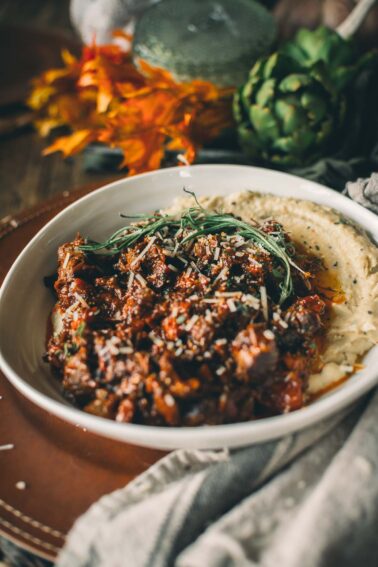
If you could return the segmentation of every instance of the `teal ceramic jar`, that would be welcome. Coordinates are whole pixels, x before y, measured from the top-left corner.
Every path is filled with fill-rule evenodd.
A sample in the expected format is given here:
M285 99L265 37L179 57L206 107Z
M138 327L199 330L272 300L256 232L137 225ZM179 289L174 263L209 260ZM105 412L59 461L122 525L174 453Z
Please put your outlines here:
M275 38L276 29L273 18L266 8L253 0L162 0L144 13L136 26L133 45L133 50L135 61L141 58L153 65L167 69L178 79L183 81L198 78L211 81L220 86L235 86L244 82L250 69L258 57L269 51Z

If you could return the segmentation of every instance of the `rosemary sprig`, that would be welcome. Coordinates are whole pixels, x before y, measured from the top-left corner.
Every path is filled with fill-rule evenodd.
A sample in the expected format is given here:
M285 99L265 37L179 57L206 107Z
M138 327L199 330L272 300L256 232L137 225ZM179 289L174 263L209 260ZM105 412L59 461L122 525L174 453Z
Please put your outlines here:
M255 226L241 220L228 213L221 213L206 211L197 201L197 206L189 208L182 213L179 219L171 215L164 215L156 214L140 218L137 223L132 223L118 230L103 242L90 241L80 247L81 251L93 252L104 250L111 254L115 254L126 248L130 247L145 237L153 235L165 228L169 230L191 230L178 244L178 248L188 242L205 235L223 232L227 234L237 234L254 243L276 258L284 268L284 277L280 285L281 289L280 303L284 302L293 292L292 267L304 274L301 269L292 259L285 245L280 232L268 234Z

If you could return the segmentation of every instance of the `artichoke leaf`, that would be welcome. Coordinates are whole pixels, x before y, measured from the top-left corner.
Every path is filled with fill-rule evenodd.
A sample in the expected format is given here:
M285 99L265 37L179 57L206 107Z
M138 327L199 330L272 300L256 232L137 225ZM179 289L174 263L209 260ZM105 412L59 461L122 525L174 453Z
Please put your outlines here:
M320 129L317 134L316 137L317 144L321 145L328 141L330 137L331 134L337 135L337 126L332 118L327 119L329 120L323 122Z
M255 104L250 107L250 119L251 123L258 134L261 137L261 141L272 140L279 136L279 127L276 119L269 108L260 106Z
M258 77L262 77L264 74L264 70L267 58L263 56L263 58L258 59L252 67L249 73L249 77L250 79L257 76Z
M335 31L322 25L315 30L311 30L303 28L299 30L293 40L283 47L284 51L298 60L303 65L308 67L322 61L326 64L336 68L341 65L350 64L354 58L354 50L352 44L349 40L345 40Z
M311 67L309 70L309 75L313 80L314 83L317 83L317 88L319 88L325 93L328 91L331 95L335 95L337 91L336 86L333 82L331 77L328 71L322 62L319 62Z
M270 162L274 165L278 165L276 166L287 168L285 167L290 167L297 166L303 164L303 160L292 154L286 152L281 154L282 153L273 154L270 158Z
M291 73L296 72L300 72L301 68L296 61L285 55L280 52L275 52L266 59L265 65L263 71L263 75L264 79L269 79L272 77L279 79L281 79Z
M316 124L323 120L327 113L327 104L324 98L310 91L306 91L301 94L300 102L303 108L305 109L310 120L314 124Z
M262 70L262 74L263 78L267 80L268 79L273 75L275 70L277 69L280 57L280 55L278 52L274 53L270 56L266 58L265 64L263 69Z
M241 99L241 89L238 89L235 93L233 99L232 107L234 116L236 121L240 123L247 119L247 116L244 110L244 113L243 111Z
M255 94L263 84L263 79L255 77L254 80L251 79L240 89L241 103L248 113L251 103L254 99Z
M342 91L353 79L357 74L358 71L356 66L352 66L346 67L345 66L334 69L332 75L333 86L334 85L338 91Z
M296 130L292 135L278 138L274 142L272 146L274 150L283 152L284 154L288 154L288 158L292 157L290 164L300 163L300 162L305 160L307 149L316 141L316 134L304 127Z
M249 128L245 126L239 126L238 131L239 143L247 156L254 158L261 154L263 147L261 139Z
M261 87L257 92L256 97L256 101L258 105L263 106L267 106L271 102L275 95L275 91L276 81L275 79L269 79L264 81Z
M281 92L286 93L290 93L295 92L302 88L310 85L312 81L311 77L309 75L302 73L292 73L286 77L279 83L278 88Z
M320 61L324 61L326 63L330 63L331 52L334 47L334 33L330 30L324 27L321 27L313 31L306 29L300 29L295 39L295 40L302 49L306 56L304 63L307 67Z
M306 152L309 148L315 144L316 140L316 134L307 126L298 129L292 134L293 144L293 153L299 156L304 157Z
M275 140L272 146L273 150L280 151L281 151L286 154L290 154L297 149L294 141L292 137L290 136L286 136L284 137L280 137Z
M296 61L302 68L308 66L308 57L306 53L302 48L297 42L293 40L287 43L281 47L281 53L289 57L292 61Z
M283 132L287 135L291 134L298 128L306 124L307 120L306 112L299 106L291 103L283 99L278 99L274 106L275 113L281 122Z
M341 65L332 70L332 80L336 85L339 91L340 91L347 87L364 69L375 68L376 70L378 63L378 55L377 51L373 51L366 53L353 65Z

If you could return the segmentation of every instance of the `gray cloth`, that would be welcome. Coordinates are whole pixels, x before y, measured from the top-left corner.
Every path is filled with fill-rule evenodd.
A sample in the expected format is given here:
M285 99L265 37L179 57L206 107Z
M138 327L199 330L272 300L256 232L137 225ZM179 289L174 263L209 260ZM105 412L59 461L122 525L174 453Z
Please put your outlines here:
M353 182L348 182L346 186L346 191L351 198L363 206L378 214L378 171L366 179L360 178Z
M269 567L348 567L359 565L374 567L378 564L378 391L346 415L345 411L312 428L276 441L233 451L176 451L161 460L124 488L104 497L76 522L58 561L58 567L240 567L254 566Z

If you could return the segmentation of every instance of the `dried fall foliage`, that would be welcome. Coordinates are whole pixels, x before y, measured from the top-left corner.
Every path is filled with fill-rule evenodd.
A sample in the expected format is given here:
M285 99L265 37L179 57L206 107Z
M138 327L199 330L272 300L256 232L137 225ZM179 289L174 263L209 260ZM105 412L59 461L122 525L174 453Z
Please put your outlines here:
M83 48L81 57L77 59L67 51L62 52L64 67L47 71L33 81L33 88L27 103L35 112L35 125L42 136L47 136L55 129L62 126L70 128L70 134L59 137L44 151L44 155L61 150L65 157L79 152L90 143L97 142L122 149L124 158L120 167L127 167L130 175L159 168L166 150L182 152L184 161L192 163L199 147L217 136L226 128L232 126L231 105L232 89L219 88L207 81L198 80L182 83L176 81L167 71L149 65L141 60L136 68L129 50L125 50L116 44L99 46L94 43Z

